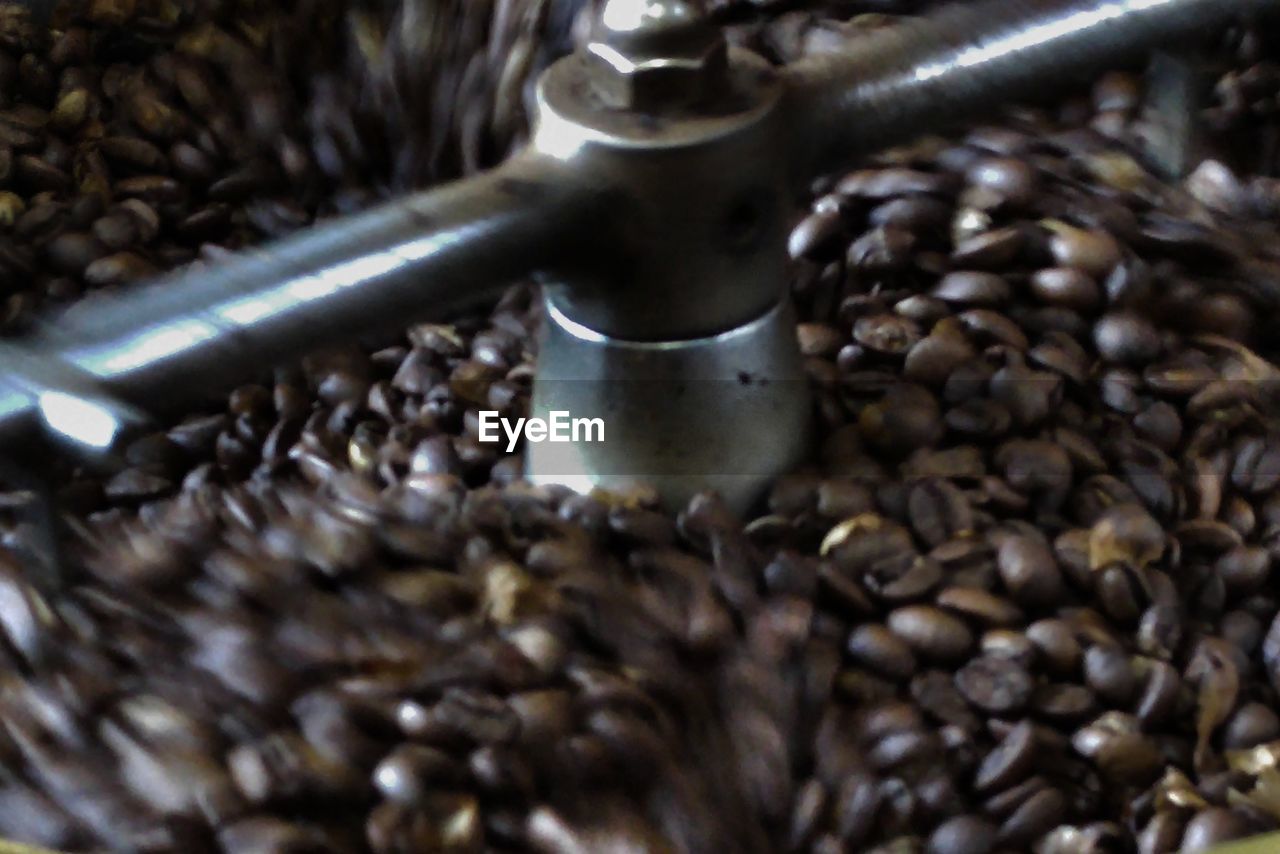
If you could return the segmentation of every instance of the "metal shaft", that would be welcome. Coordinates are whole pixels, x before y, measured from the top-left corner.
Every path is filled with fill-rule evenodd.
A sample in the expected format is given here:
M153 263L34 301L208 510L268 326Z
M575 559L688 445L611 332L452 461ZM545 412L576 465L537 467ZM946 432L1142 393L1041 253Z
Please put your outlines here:
M799 183L837 168L856 153L877 150L994 104L1053 89L1060 82L1077 82L1140 51L1218 28L1241 15L1274 11L1279 0L986 0L980 3L951 5L928 17L904 22L854 41L845 51L804 60L788 68L796 127L794 162Z
M302 355L321 345L400 327L427 316L436 316L484 297L514 279L552 263L580 230L590 195L576 193L576 184L551 161L525 156L491 173L426 192L308 231L209 269L165 278L122 296L84 299L32 340L19 342L21 359L10 353L0 383L0 441L29 428L44 391L65 392L82 399L91 384L103 394L153 410L181 407L241 381L277 361Z

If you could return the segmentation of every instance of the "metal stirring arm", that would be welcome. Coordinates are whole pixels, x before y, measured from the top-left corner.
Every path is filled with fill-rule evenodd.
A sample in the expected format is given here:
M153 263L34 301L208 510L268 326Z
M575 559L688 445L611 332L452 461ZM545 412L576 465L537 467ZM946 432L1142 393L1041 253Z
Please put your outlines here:
M590 215L593 194L576 186L555 161L530 155L515 158L493 172L410 196L356 215L329 222L212 267L161 278L119 297L85 298L23 344L0 348L0 446L23 438L40 417L58 433L90 451L107 450L118 429L137 419L138 408L173 410L198 402L199 396L243 381L268 366L326 344L394 329L424 315L450 311L491 298L500 287L532 270L559 264L561 253L570 252Z
M1013 100L1072 82L1081 82L1139 51L1167 45L1198 35L1212 34L1234 21L1280 9L1275 0L1097 0L1065 3L1054 0L990 0L946 7L926 18L909 20L854 42L844 52L809 58L787 69L795 114L804 130L795 134L794 161L806 176L833 170L855 154L892 145L930 126L965 117L989 106L994 98Z
M128 420L123 409L112 415L112 399L152 408L182 406L197 392L225 386L270 362L295 357L321 344L430 317L532 271L546 274L551 311L567 315L557 340L570 349L589 338L594 349L582 351L605 376L668 357L674 367L707 364L693 350L672 357L692 337L703 349L769 315L768 341L776 342L787 316L771 307L785 303L785 227L799 187L855 156L1041 85L1094 72L1134 52L1279 5L1280 0L996 0L960 6L856 40L844 53L805 61L778 73L706 36L705 21L679 0L609 0L593 46L548 71L533 149L492 172L321 226L213 269L178 276L109 300L88 300L37 337L17 344L30 371L10 358L0 376L0 447L29 432L40 416L91 449L95 441L75 434L86 418ZM774 456L734 500L740 506L773 474L792 465L802 442L780 436ZM778 402L797 416L752 424L757 431L787 431L808 412L799 396ZM571 264L595 249L613 253L589 272ZM701 403L721 419L735 417L737 402ZM688 206L676 203L681 181L696 189ZM798 357L781 369L802 385ZM656 440L643 438L627 452L640 457ZM614 339L628 339L627 356L615 358ZM553 361L567 365L577 358L565 350ZM637 341L663 345L646 356ZM754 348L740 336L735 346L745 354Z

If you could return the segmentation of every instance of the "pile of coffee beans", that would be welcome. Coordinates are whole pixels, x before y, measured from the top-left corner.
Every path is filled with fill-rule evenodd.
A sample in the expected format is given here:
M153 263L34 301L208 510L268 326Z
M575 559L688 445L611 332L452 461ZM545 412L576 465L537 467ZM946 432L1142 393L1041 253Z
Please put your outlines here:
M59 5L50 28L37 26L22 3L0 2L0 271L0 333L18 332L40 308L49 309L92 290L121 286L197 260L215 262L230 250L306 227L318 217L350 212L409 189L498 162L525 133L524 98L539 70L570 47L570 25L581 0L478 2L415 0L377 9L330 0L259 4L248 0L90 0Z
M516 286L486 316L415 326L392 341L320 352L134 443L114 476L70 473L58 492L66 517L66 587L40 589L15 557L0 557L0 836L62 850L293 852L547 851L923 852L1188 852L1280 826L1280 604L1271 564L1280 557L1280 369L1273 361L1280 279L1276 180L1221 149L1180 183L1156 179L1143 157L1142 76L1116 72L1053 108L1009 107L999 122L883 153L821 184L791 238L800 337L820 427L811 463L775 483L759 513L740 520L709 494L671 515L646 494L585 497L520 482L520 461L477 441L478 409L526 410L538 311L533 287ZM266 238L498 157L521 134L517 91L569 31L574 9L552 3L404 3L372 12L356 5L92 1L39 29L13 4L0 6L0 54L16 213L0 236L13 324L38 304L130 281L93 273L106 259L144 275ZM1216 127L1221 135L1275 133L1280 77L1264 33L1230 35ZM736 37L788 60L865 26L804 12L737 25ZM5 493L3 544L20 554L35 537ZM477 47L463 58L422 37L453 22ZM437 98L465 79L470 101Z

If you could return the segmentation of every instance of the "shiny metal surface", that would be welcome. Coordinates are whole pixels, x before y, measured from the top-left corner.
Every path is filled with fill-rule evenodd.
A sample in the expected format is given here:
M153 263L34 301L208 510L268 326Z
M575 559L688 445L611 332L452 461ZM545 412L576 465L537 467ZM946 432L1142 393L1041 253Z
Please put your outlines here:
M556 159L593 186L608 187L617 224L610 229L606 263L580 267L550 281L567 316L597 332L629 340L665 341L698 338L732 329L761 315L784 296L787 260L785 242L790 219L787 164L780 156L786 129L779 121L780 80L760 57L741 51L732 51L725 96L700 110L668 115L646 115L603 108L591 92L592 66L580 56L569 56L550 68L539 84L532 148L547 157Z
M585 493L596 487L620 492L640 483L655 486L670 507L682 507L696 492L715 488L737 512L745 512L774 478L801 462L809 447L810 395L795 337L795 318L787 301L737 329L706 338L676 342L633 342L603 337L572 321L552 297L547 299L546 320L541 334L531 416L547 419L555 410L604 421L604 441L527 445L526 471L533 482L565 485Z
M1201 111L1211 104L1213 89L1223 69L1215 68L1194 53L1155 51L1147 67L1141 130L1143 151L1148 161L1168 180L1183 180L1205 157L1208 149L1202 122L1197 119Z
M1083 79L1137 52L1217 28L1242 15L1280 9L1279 0L985 0L945 7L927 18L907 21L853 42L845 52L808 59L787 68L795 127L792 159L799 187L812 176L835 169L855 154L897 143L953 119L968 118L972 111Z
M11 350L0 383L0 437L29 426L48 384L40 377L89 377L102 392L151 410L179 408L225 390L281 360L302 355L321 345L401 326L483 298L515 278L554 263L560 253L572 253L574 236L582 231L591 197L544 159L520 158L485 176L423 193L326 225L206 270L164 278L120 297L83 299L34 339L18 342L22 360Z
M592 68L592 88L610 108L661 112L684 108L713 96L722 84L727 68L727 48L723 33L687 0L606 0L584 53Z
M0 445L29 439L32 426L42 424L50 438L92 458L107 456L124 433L142 428L150 420L143 410L122 401L107 391L97 379L77 369L71 364L40 351L33 352L16 346L0 343L0 363L9 369L0 385Z

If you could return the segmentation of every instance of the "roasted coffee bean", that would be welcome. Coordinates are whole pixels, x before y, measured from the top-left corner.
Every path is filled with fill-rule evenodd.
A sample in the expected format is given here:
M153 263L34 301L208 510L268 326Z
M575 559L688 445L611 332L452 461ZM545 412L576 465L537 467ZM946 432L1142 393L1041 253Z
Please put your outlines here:
M1210 808L1197 813L1188 823L1182 836L1180 851L1187 852L1201 852L1242 837L1250 833L1254 827L1248 820L1234 811L1224 808Z
M1229 749L1243 749L1274 740L1280 735L1280 717L1270 708L1260 703L1253 702L1240 706L1226 724L1223 734L1224 745Z
M928 606L907 606L889 613L887 624L890 630L921 655L936 661L951 661L962 660L973 644L973 635L963 622L942 610Z
M1020 623L1024 619L1022 610L1008 600L977 588L963 587L949 587L939 593L935 599L936 605L959 614L993 626L1012 625Z
M1107 703L1120 708L1129 706L1138 689L1138 678L1129 656L1121 650L1110 646L1096 645L1089 648L1085 653L1083 661L1083 669L1084 677L1089 688Z
M943 277L933 289L932 295L948 303L964 305L997 306L1011 298L1011 290L1007 282L1001 277L992 273L970 272L953 272Z
M904 355L920 338L920 331L914 322L906 318L888 314L884 314L861 318L855 322L853 330L853 340L869 350L889 355Z
M1106 276L1120 263L1122 255L1115 239L1104 232L1081 229L1059 223L1053 227L1050 248L1056 262L1062 267L1075 268L1094 276Z
M883 625L864 625L857 628L850 634L846 647L849 654L855 661L890 678L904 680L910 677L916 669L915 657L907 643Z
M966 177L971 185L989 191L1002 201L1012 206L1023 207L1031 203L1034 198L1037 187L1036 175L1030 165L1023 161L1010 158L994 158L980 161L968 170Z
M1024 669L1010 659L1001 657L981 657L971 661L956 674L957 686L966 699L981 710L990 714L1003 717L1018 712L1030 701L1034 685L1032 678Z
M1176 670L1166 662L1156 661L1150 664L1145 686L1140 697L1136 714L1146 728L1156 725L1164 720L1173 712L1182 686L1180 678Z
M1073 673L1079 665L1082 650L1074 628L1070 623L1060 619L1045 619L1026 627L1025 636L1033 644L1044 661L1054 672L1064 675Z
M1100 355L1109 362L1136 365L1144 365L1153 361L1160 355L1162 344L1157 329L1145 318L1133 312L1117 312L1106 315L1098 321L1094 331L1094 343Z
M1096 282L1087 274L1080 270L1069 267L1049 268L1038 271L1032 276L1030 284L1033 292L1038 298L1051 305L1058 305L1084 312L1090 311L1099 305L1101 299L1100 290Z
M1092 694L1084 686L1069 684L1042 684L1036 690L1032 699L1032 706L1036 713L1054 722L1073 723L1088 717L1096 708Z
M983 760L977 770L973 783L975 789L980 792L994 793L1008 789L1029 776L1035 765L1036 740L1033 727L1029 721L1023 721L1013 728Z
M988 854L996 845L997 827L981 817L970 815L963 815L948 820L937 827L929 837L925 850L929 854Z
M1046 789L1033 795L1007 818L998 831L998 840L1003 844L1015 847L1024 845L1042 836L1060 823L1066 817L1068 806L1066 798L1056 789Z
M955 685L953 674L934 670L925 672L912 679L910 687L912 697L936 719L966 732L976 730L979 725L978 719Z
M1052 551L1046 542L1038 537L1014 535L1005 539L999 546L997 562L1001 578L1012 599L1025 607L1033 608L1047 606L1059 601L1063 593L1063 580Z
M984 232L964 239L955 246L951 256L951 261L955 266L977 269L1003 269L1015 260L1024 246L1025 239L1022 231L1015 227L1007 227Z
M424 802L432 791L460 783L464 778L463 769L445 753L425 745L402 745L381 761L373 771L373 782L379 793L389 800L407 804L412 804Z

